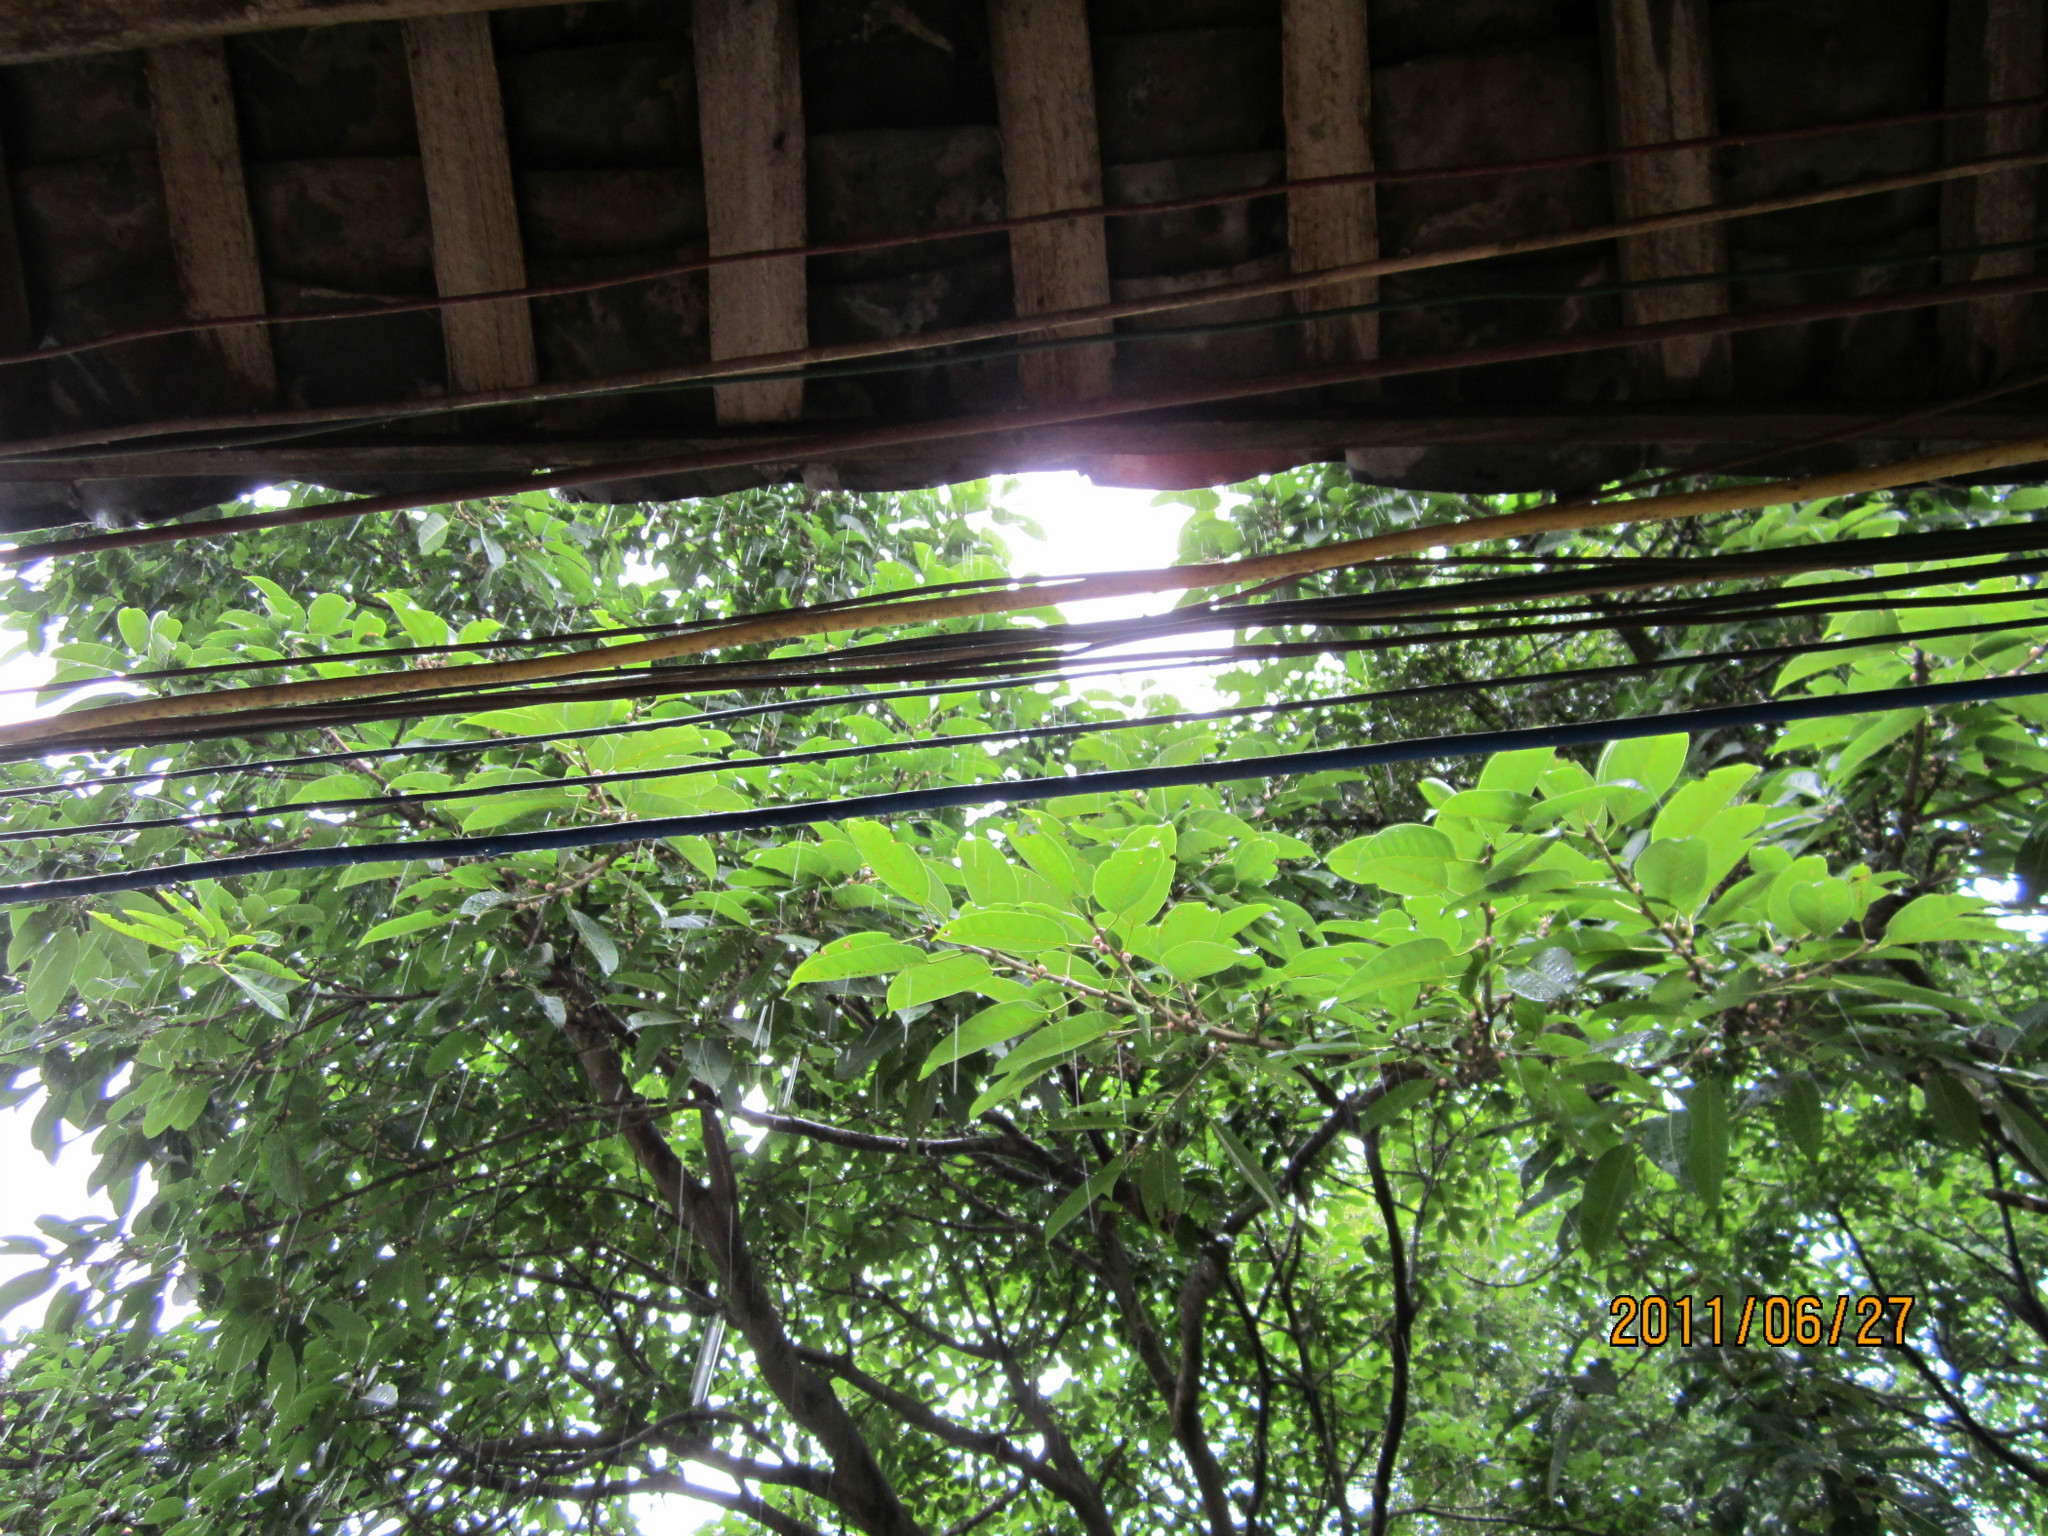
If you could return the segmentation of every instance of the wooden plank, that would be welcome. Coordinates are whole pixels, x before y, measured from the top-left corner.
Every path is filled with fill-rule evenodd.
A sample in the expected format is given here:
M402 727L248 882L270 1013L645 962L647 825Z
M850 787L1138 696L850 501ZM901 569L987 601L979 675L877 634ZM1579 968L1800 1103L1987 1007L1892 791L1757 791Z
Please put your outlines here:
M1282 12L1282 69L1288 179L1293 180L1370 171L1373 163L1370 139L1371 87L1365 0L1284 0ZM1294 272L1316 271L1372 260L1378 255L1375 191L1370 185L1290 193L1287 228L1291 266ZM1379 317L1370 315L1317 322L1305 330L1308 359L1317 364L1368 360L1378 356ZM1305 310L1375 302L1379 292L1376 279L1298 294L1297 305Z
M991 42L1009 215L1017 217L1101 204L1102 180L1091 50L1085 0L990 0ZM1010 237L1016 311L1020 315L1107 303L1111 294L1103 219L1092 218L1015 230ZM1040 403L1101 397L1112 388L1113 346L1106 344L1022 356L1019 365L1026 397ZM1049 332L1057 336L1110 335L1112 325L1101 323Z
M29 303L4 144L0 144L0 351L19 354L35 348L34 316ZM31 365L0 368L0 440L32 434L41 428L43 390L42 369Z
M1341 458L1347 449L1489 446L1528 448L1599 445L1795 445L1826 434L1851 433L1844 441L1879 445L1900 457L1919 443L1931 452L1964 445L2028 440L2048 435L2048 412L1988 408L1872 431L1869 413L1808 404L1746 409L1676 403L1631 409L1433 414L1387 408L1273 417L1108 421L975 436L935 447L844 454L841 463L969 462L993 473L1097 460L1109 455L1293 454L1297 463ZM314 481L391 474L496 474L707 451L732 444L734 434L601 440L551 437L513 441L477 440L68 454L60 458L0 461L0 483L246 474ZM779 433L762 439L760 459L794 477L803 439Z
M692 11L709 248L713 255L803 245L806 238L806 159L795 0L694 0ZM798 257L713 268L708 275L710 342L713 360L800 349L808 345L806 264ZM719 386L713 390L717 420L722 424L791 420L802 412L803 386L799 379Z
M24 63L77 54L135 49L257 31L453 14L478 10L477 0L8 0L0 9L0 64ZM555 4L561 0L492 0L491 10Z
M437 290L446 296L525 287L526 278L502 102L487 15L472 13L407 21L405 37L429 209ZM538 381L529 305L524 299L499 303L462 306L442 312L442 326L451 384L461 392L517 387Z
M2044 0L1951 0L1946 103L1959 106L2040 95L2046 90ZM2031 297L2017 296L1942 309L1940 383L1945 390L1963 390L1994 382L2025 366L2039 348L2037 305ZM2024 170L1943 185L1941 212L1942 245L1951 249L2032 239L2040 226L2040 171ZM2041 143L2041 114L2014 112L1950 123L1945 134L1945 153L1951 161L2027 151ZM1958 282L2025 275L2035 270L2036 253L2024 251L1952 259L1944 263L1944 280Z
M172 245L187 319L204 319L264 313L267 304L240 149L233 97L223 45L213 39L165 45L147 53L147 73ZM277 377L270 337L263 327L237 327L203 334L202 343L212 349L249 403L269 403L277 397Z
M1705 0L1601 0L1601 31L1608 86L1610 138L1621 147L1714 135L1718 129ZM1711 157L1704 151L1626 160L1614 165L1612 183L1616 217L1628 219L1712 204L1716 193ZM1622 278L1631 281L1725 272L1727 263L1724 227L1716 223L1618 241ZM1639 379L1652 394L1711 392L1725 385L1729 351L1726 338L1688 338L1665 342L1637 358ZM1726 313L1730 302L1726 285L1707 283L1624 295L1623 310L1628 324L1650 324Z

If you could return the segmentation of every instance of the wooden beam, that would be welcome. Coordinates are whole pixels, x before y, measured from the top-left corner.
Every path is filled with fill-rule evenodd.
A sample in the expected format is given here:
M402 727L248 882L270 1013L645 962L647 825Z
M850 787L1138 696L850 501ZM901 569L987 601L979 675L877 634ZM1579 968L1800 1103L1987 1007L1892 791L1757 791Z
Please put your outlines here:
M1091 50L1085 0L989 0L991 40L1009 215L1016 217L1102 203L1102 180ZM1094 217L1012 231L1010 256L1018 315L1107 303L1111 295L1103 220ZM1019 365L1026 397L1040 403L1101 397L1112 388L1113 347L1105 345L1022 356ZM1058 336L1111 334L1112 325L1101 323L1052 331Z
M4 145L0 143L0 349L15 353L31 351L35 343L34 315L30 307ZM35 366L0 368L0 440L29 435L41 429L42 370Z
M478 0L8 0L0 9L0 65L32 62L78 54L127 50L257 31L452 14L478 10ZM555 4L561 0L492 0L491 10Z
M1718 130L1705 0L1601 0L1601 32L1608 87L1610 138L1620 147L1713 135ZM1616 216L1628 219L1712 204L1716 191L1710 154L1703 151L1616 162L1611 176ZM1721 273L1727 269L1725 228L1715 223L1618 241L1621 275L1625 281ZM1690 338L1665 342L1637 358L1639 380L1652 395L1712 392L1725 384L1729 346L1725 338ZM1651 324L1726 313L1730 302L1726 285L1707 283L1624 295L1623 310L1627 324Z
M1283 98L1289 180L1367 172L1374 166L1370 138L1371 88L1365 0L1282 0ZM1371 260L1378 256L1375 190L1371 186L1301 191L1288 195L1288 233L1291 268L1296 272L1316 271ZM1319 322L1307 328L1304 338L1309 361L1322 363L1368 360L1379 356L1377 315ZM1379 292L1376 279L1296 296L1301 308L1326 308L1375 302Z
M713 255L803 245L806 239L806 155L795 0L694 0L692 14L709 248ZM806 264L798 257L713 268L708 275L710 343L713 360L804 348L808 343ZM715 387L715 411L721 425L789 420L802 415L803 384L797 379Z
M222 42L214 39L165 45L147 52L147 73L171 240L188 320L264 313L267 303L242 162L232 91ZM219 357L240 392L252 403L269 403L277 397L277 378L270 336L259 326L202 333L202 342Z
M437 290L446 296L525 287L526 278L503 108L487 15L469 14L408 20L405 37L429 210ZM538 381L529 305L524 299L499 303L462 306L442 312L442 327L452 387L462 392L517 387Z
M1946 104L1962 106L2043 94L2048 35L2044 35L2044 0L1951 0ZM1940 383L1945 390L1963 390L1997 381L2027 364L2037 350L2039 337L2035 300L2020 296L1944 308L1940 313L1942 352ZM2040 228L2040 171L2031 169L1943 185L1940 234L1945 249L2027 240ZM2021 152L2041 142L2041 116L2034 112L2012 112L1951 123L1945 135L1945 153L1952 160ZM1944 264L1944 280L1954 282L2021 276L2035 270L2035 253L2023 251L1952 259Z
M915 450L876 450L844 456L841 464L892 463L980 464L989 473L1078 464L1108 455L1176 455L1205 452L1294 454L1296 463L1341 458L1347 449L1634 446L1722 448L1732 444L1782 445L1790 449L1821 435L1845 433L1844 443L1881 445L1890 453L2035 439L2048 435L2048 411L1990 407L1874 430L1868 413L1808 404L1744 409L1678 402L1630 409L1435 414L1387 408L1254 418L1206 417L1085 423L977 436L926 454ZM731 445L735 434L601 440L553 437L509 441L482 440L95 453L0 461L0 483L53 480L114 480L249 474L278 479L440 474L476 476L694 453ZM761 438L760 459L794 478L803 439L781 433Z

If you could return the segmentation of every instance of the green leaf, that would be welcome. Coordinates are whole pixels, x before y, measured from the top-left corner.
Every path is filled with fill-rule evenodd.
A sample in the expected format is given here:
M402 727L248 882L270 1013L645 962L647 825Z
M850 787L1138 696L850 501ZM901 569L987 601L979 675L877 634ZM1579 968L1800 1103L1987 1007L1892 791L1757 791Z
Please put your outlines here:
M1220 1121L1211 1122L1210 1128L1232 1163L1236 1165L1261 1200L1276 1212L1283 1206L1282 1196L1258 1158Z
M1595 771L1595 780L1603 784L1631 782L1648 794L1653 801L1660 799L1671 789L1682 773L1690 745L1689 736L1682 734L1668 735L1611 742L1602 752Z
M338 633L345 624L351 603L339 593L327 592L318 595L311 604L308 613L307 629L312 635L325 637Z
M1831 777L1838 782L1846 782L1858 767L1910 730L1926 716L1919 709L1902 709L1882 714L1861 727L1842 749L1831 770Z
M1686 1096L1687 1126L1684 1164L1691 1187L1710 1211L1718 1207L1727 1165L1729 1138L1728 1111L1725 1088L1717 1078L1701 1079Z
M1003 1069L1006 1075L1023 1072L1055 1059L1071 1055L1109 1032L1115 1022L1107 1013L1090 1010L1054 1021L1024 1040L1004 1058Z
M1436 1090L1436 1082L1431 1077L1413 1079L1397 1084L1378 1095L1364 1110L1360 1117L1361 1129L1370 1130L1398 1119L1409 1107L1429 1097Z
M1574 828L1587 827L1599 828L1610 815L1621 824L1634 820L1655 802L1647 791L1628 784L1595 784L1559 793L1541 801L1521 825L1523 831L1539 832L1561 821Z
M572 909L567 914L569 921L599 966L602 973L608 977L617 970L620 959L616 943L609 931L601 924L583 912Z
M0 1319L47 1291L55 1284L59 1274L59 1266L52 1264L40 1270L32 1270L14 1277L0 1284Z
M479 1043L475 1036L460 1030L453 1030L444 1036L431 1050L424 1065L424 1072L432 1078L443 1075L477 1048ZM640 1016L634 1015L629 1024Z
M1708 849L1702 841L1688 837L1653 842L1638 856L1633 871L1634 877L1647 895L1668 905L1682 914L1692 914L1705 895L1708 877Z
M2011 1138L2027 1156L2037 1177L2048 1178L2048 1126L2044 1126L2041 1117L2000 1097L1992 1098L1992 1106L1997 1117Z
M272 617L288 628L301 629L305 623L305 609L275 581L253 574L246 577L260 593L266 609Z
M1624 1142L1602 1154L1587 1174L1578 1211L1578 1238L1587 1253L1595 1256L1610 1243L1615 1234L1621 1213L1633 1191L1636 1180L1636 1153L1634 1147Z
M853 934L825 945L796 968L790 978L790 986L891 974L925 959L925 952L880 932L866 931Z
M209 1101L211 1084L204 1080L180 1081L175 1086L162 1091L150 1103L145 1113L142 1129L146 1136L155 1137L167 1130L187 1130L201 1117Z
M1928 1114L1944 1137L1964 1147L1975 1146L1982 1134L1979 1107L1967 1084L1954 1075L1937 1070L1929 1073L1921 1086Z
M1752 765L1742 764L1717 769L1702 778L1682 785L1668 799L1652 823L1652 842L1696 836L1713 816L1730 804L1737 792L1755 776L1758 770Z
M1023 894L1016 872L998 850L982 837L963 838L957 849L969 899L974 906L1015 905Z
M451 527L450 520L440 512L430 512L415 525L415 534L419 551L422 556L429 556L437 552L447 541Z
M1029 867L1047 881L1063 897L1077 897L1088 888L1088 882L1071 849L1063 842L1047 833L1018 830L1009 833L1008 840Z
M1045 1235L1048 1242L1091 1205L1112 1190L1128 1161L1128 1154L1121 1155L1104 1165L1061 1201L1047 1221Z
M1140 1195L1148 1217L1156 1225L1162 1225L1183 1209L1184 1193L1177 1160L1172 1150L1163 1143L1156 1143L1141 1162L1139 1178Z
M419 911L386 920L373 926L357 943L357 948L388 939L402 936L453 921L453 914L434 911Z
M305 803L362 799L380 796L385 792L364 775L342 772L326 775L303 786L292 795L287 803L296 805Z
M1549 747L1498 753L1488 758L1478 778L1476 787L1481 790L1499 790L1521 795L1532 795L1542 775L1555 762L1555 750Z
M1536 801L1532 795L1496 789L1475 789L1454 793L1437 808L1439 819L1460 817L1471 820L1499 823L1512 826L1518 823L1534 809Z
M2010 876L2018 885L2017 901L2023 905L2038 905L2048 893L2048 821L2044 821L2033 829L2016 850L2010 869Z
M868 866L889 889L913 903L943 915L951 912L951 903L942 881L915 850L898 841L887 828L874 821L855 820L845 823L843 829L854 843Z
M1147 922L1162 908L1170 892L1174 866L1171 858L1158 846L1144 846L1116 851L1096 869L1091 889L1096 902L1109 916L1109 922L1121 927Z
M1179 981L1190 981L1227 970L1246 961L1229 945L1192 939L1168 948L1161 954L1161 965Z
M124 607L116 614L117 626L125 643L132 652L146 653L148 648L149 627L147 614L137 607Z
M1015 954L1034 954L1065 947L1070 940L1066 929L1050 915L1013 908L991 908L965 912L939 930L938 937L942 940Z
M36 952L23 988L22 999L32 1020L40 1025L53 1017L70 992L80 947L76 933L67 928L54 933Z
M1994 924L1977 916L1984 904L1979 898L1949 894L1930 894L1915 899L1894 913L1886 926L1884 940L1885 944L1911 944L1946 941L2001 941L2009 936Z
M1400 824L1375 834L1343 844L1328 855L1325 862L1334 873L1357 884L1380 884L1377 871L1384 866L1403 870L1447 865L1458 856L1456 846L1441 830L1414 824Z
M1830 877L1821 880L1796 884L1787 893L1786 904L1797 926L1807 932L1824 937L1838 933L1855 914L1855 898L1846 881Z
M976 989L994 975L986 960L977 955L951 952L933 955L923 963L909 967L896 975L889 988L885 1005L891 1011L899 1011Z
M1034 1002L1014 1000L996 1004L972 1016L926 1058L918 1076L923 1079L965 1057L1023 1033L1038 1024L1046 1016L1044 1007Z
M273 977L249 971L241 967L229 967L226 972L231 982L262 1011L277 1019L288 1021L290 1017L288 1002L289 987Z
M1003 1059L998 1078L976 1098L967 1118L972 1119L1021 1091L1025 1086L1043 1074L1047 1062L1070 1055L1107 1033L1113 1023L1107 1014L1091 1011L1055 1021L1026 1038Z
M286 1135L281 1132L272 1132L263 1139L261 1157L264 1175L272 1190L283 1204L296 1208L304 1205L306 1196L302 1169L295 1149Z
M1514 995L1545 1004L1554 1002L1567 995L1578 986L1578 973L1571 953L1559 946L1549 946L1535 955L1527 967L1511 968L1502 971L1502 982Z
M1805 1073L1796 1073L1786 1080L1781 1102L1784 1108L1788 1133L1797 1147L1811 1160L1817 1160L1822 1150L1824 1115L1820 1092L1813 1078Z
M692 835L672 838L668 840L708 881L717 877L716 859L709 839L701 836Z
M1385 989L1449 974L1454 957L1450 946L1439 938L1425 936L1401 942L1379 952L1351 973L1337 996L1342 1001Z

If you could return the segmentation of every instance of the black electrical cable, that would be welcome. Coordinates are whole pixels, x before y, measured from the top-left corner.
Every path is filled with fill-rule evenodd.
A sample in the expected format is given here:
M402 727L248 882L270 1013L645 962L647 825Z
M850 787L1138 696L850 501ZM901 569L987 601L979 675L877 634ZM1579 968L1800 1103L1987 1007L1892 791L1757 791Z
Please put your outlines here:
M0 886L0 906L29 904L164 887L193 881L391 862L500 857L700 835L755 832L865 817L909 816L950 809L1367 768L1400 762L1490 755L1506 751L1582 746L1621 740L1789 723L1794 721L1982 702L2048 693L2048 673L1883 689L1538 727L1401 740L1245 759L922 789L722 812L513 833L281 850Z
M1121 673L1187 658L1195 665L1450 645L1475 641L1589 633L1657 621L1657 612L1644 608L1608 608L1593 617L1355 638L1325 637L1311 640L1132 654L1110 671ZM451 714L455 708L493 710L541 704L648 698L667 694L723 690L733 678L721 669L714 690L699 668L657 667L541 689L508 684L509 691L480 690L437 701ZM436 696L413 694L398 705L377 701L310 710L305 707L202 717L207 728L136 734L118 745L143 747L417 716L420 699ZM1687 626L1821 616L1927 606L1965 607L2027 600L2020 594L1993 592L1922 598L1879 597L1760 611L1754 606L1717 610L1687 609L1681 616ZM938 675L948 680L934 692L963 692L991 686L977 675L1017 667L1020 658L1010 655L938 669L867 665L838 659L833 670L812 674L773 674L761 679L791 686L898 682L907 677ZM1054 657L1046 663L1046 677L1061 677L1072 658ZM86 748L44 743L37 755ZM1437 616L1407 617L1397 623L1441 623ZM2048 621L2029 619L2021 623L2036 626ZM1119 658L1098 656L1102 665Z
M761 614L750 614L727 618L680 619L656 623L442 644L319 652L279 658L96 675L49 683L0 688L0 695L38 694L110 684L185 679L369 660L394 660L495 650L515 650L534 646L720 628ZM1053 587L1083 578L1071 575L982 578L934 584L912 589L921 598L1009 584L1027 591L1041 585ZM802 611L823 613L901 601L907 592L880 592L803 606Z
M258 772L366 759L377 760L433 753L461 754L665 728L774 713L802 712L838 705L958 692L964 687L992 688L1054 678L1084 678L1115 673L1065 670L966 684L936 684L835 695L822 699L751 704L691 715L521 736L408 744L263 759L236 764L120 774L42 785L0 787L0 800L194 777ZM1938 541L1943 552L1957 553L1956 545L2023 547L2021 533L2031 525L2024 523L1853 540L1831 545L1752 553L1775 560L1798 557L1796 569L1818 565L1856 565L1864 552L1891 557L1880 563L1893 564L1927 557L1929 541ZM1694 557L1677 560L1627 556L1548 556L1526 555L1396 559L1374 564L1428 565L1449 564L1548 563L1569 560L1627 566L1690 564ZM399 651L377 651L304 658L306 662L362 656L424 654L447 648L420 647ZM126 678L74 679L63 687L82 687L94 682L130 680L149 675L196 675L202 668L178 673L128 674ZM1477 584L1460 583L1433 591L1435 596L1451 594ZM1153 652L1146 664L1165 664L1166 659ZM1198 660L1172 663L1181 666L1207 664Z
M712 760L689 765L542 778L476 787L271 805L197 810L174 816L0 831L0 844L132 832L172 826L200 826L294 814L398 810L407 807L558 789L601 787L735 771L779 768L954 747L1028 741L1356 706L1542 683L1571 685L1725 661L1742 662L1868 649L1902 636L1832 640L1677 655L1645 661L1527 673L1201 711L1093 722L1076 722L754 757ZM2027 618L1914 632L1912 639L1922 641L2038 627L2043 621Z
M1932 557L1954 559L1974 553L2042 547L2048 540L2048 521L2033 519L1961 530L1944 530L1709 557L1634 557L1628 581L1590 584L1588 573L1577 570L1531 572L1415 589L1271 600L1253 607L1231 597L1142 619L1014 630L951 632L888 641L800 659L804 668L872 665L877 658L944 648L1025 651L1057 644L1121 644L1244 616L1268 627L1291 623L1430 622L1431 618L1399 613L1423 603L1449 623L1451 606L1524 596L1563 596L1705 580L1744 579L1866 563L1896 565ZM1808 599L1845 592L1890 590L1905 585L1997 574L2024 574L2042 567L2037 561L1865 578L1861 584L1819 584L1799 590ZM440 698L488 699L511 684L466 688L457 672L445 688L408 695L414 705ZM748 681L769 682L759 663L720 663L690 668L693 683L735 680L731 667L749 668ZM1767 593L1665 601L1762 607L1780 600ZM344 721L379 717L339 705L315 712L322 721ZM1649 623L1651 608L1607 608ZM395 651L356 653L380 657L417 654L423 647ZM648 674L652 669L613 669L628 676ZM76 679L65 687L88 686Z

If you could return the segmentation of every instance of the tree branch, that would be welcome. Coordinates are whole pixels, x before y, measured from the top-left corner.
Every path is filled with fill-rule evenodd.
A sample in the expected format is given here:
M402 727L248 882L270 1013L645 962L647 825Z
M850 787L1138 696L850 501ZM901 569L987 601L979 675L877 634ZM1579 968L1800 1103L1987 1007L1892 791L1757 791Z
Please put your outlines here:
M1214 1536L1236 1536L1225 1480L1206 1437L1199 1410L1208 1303L1225 1282L1229 1248L1219 1241L1210 1245L1192 1268L1181 1290L1178 1312L1180 1353L1171 1402L1173 1429L1193 1470Z
M805 1365L789 1336L741 1231L729 1151L715 1110L707 1108L701 1119L712 1178L708 1186L688 1174L641 1097L632 1090L615 1043L622 1029L579 972L559 961L552 977L568 1008L564 1029L600 1101L616 1111L618 1132L658 1190L704 1249L719 1277L722 1306L753 1352L762 1381L798 1424L816 1438L833 1462L830 1501L870 1536L923 1536L922 1530L889 1482L866 1439L827 1381Z
M1374 1476L1370 1536L1384 1536L1391 1514L1389 1498L1409 1404L1410 1344L1415 1313L1409 1289L1406 1253L1396 1205L1381 1156L1379 1128L1368 1130L1364 1140L1373 1193L1387 1232L1395 1315L1392 1341L1393 1381L1387 1418Z

